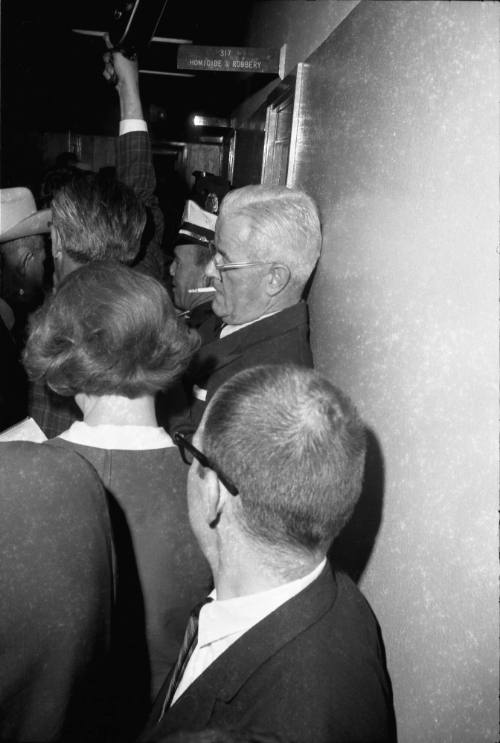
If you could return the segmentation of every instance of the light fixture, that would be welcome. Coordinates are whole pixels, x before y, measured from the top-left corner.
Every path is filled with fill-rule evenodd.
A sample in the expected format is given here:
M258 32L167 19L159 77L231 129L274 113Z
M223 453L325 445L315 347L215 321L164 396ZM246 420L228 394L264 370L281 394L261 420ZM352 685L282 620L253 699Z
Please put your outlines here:
M231 123L229 119L220 117L213 117L198 115L193 115L193 125L196 127L210 127L227 128L231 128Z

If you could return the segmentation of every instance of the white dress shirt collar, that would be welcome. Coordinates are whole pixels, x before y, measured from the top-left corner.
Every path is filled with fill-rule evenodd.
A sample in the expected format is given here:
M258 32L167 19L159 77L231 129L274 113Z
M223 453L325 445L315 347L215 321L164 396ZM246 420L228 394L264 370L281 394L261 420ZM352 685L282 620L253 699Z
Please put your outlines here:
M215 589L210 595L214 600L203 607L200 613L198 632L198 648L210 644L230 635L245 632L287 601L300 592L317 578L322 571L326 563L326 558L309 573L301 578L272 589L262 592L225 600L217 600Z
M241 324L237 325L232 325L226 324L222 329L220 333L220 338L224 338L224 337L240 330L264 319L278 313L281 310L277 310L277 311L265 314L260 317L246 323Z
M320 575L326 563L326 558L304 577L267 591L225 600L216 600L216 591L209 595L215 600L202 606L199 618L197 644L188 662L172 700L172 705L196 679L224 652L244 634L283 604L302 591ZM165 706L162 711L162 716L165 710Z

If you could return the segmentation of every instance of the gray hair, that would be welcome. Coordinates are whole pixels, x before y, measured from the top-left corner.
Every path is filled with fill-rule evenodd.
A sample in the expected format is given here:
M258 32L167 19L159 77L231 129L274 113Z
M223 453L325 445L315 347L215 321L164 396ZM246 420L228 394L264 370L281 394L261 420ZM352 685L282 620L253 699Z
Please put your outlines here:
M126 264L131 264L139 252L147 217L146 210L131 188L117 180L110 180L98 175L74 178L56 191L51 204L53 225L59 235L63 249L73 260L80 264L102 260L113 260Z

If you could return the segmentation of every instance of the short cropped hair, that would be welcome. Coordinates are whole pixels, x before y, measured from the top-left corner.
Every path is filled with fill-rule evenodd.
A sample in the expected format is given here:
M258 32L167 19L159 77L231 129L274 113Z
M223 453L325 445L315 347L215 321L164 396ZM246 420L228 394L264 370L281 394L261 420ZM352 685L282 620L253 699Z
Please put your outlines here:
M166 387L182 373L199 345L199 336L178 322L175 310L165 288L154 278L115 263L93 262L72 272L63 280L57 291L32 317L24 358L25 367L31 380L43 379L50 388L63 396L84 393L97 395L117 394L132 398L154 393Z
M309 278L320 256L322 235L318 209L313 199L301 190L280 186L251 185L230 191L223 199L218 218L227 218L235 216L246 216L250 223L250 231L247 241L249 248L248 259L258 259L284 263L289 267L291 274L291 283L301 290Z
M55 192L51 204L53 225L59 235L63 250L77 263L83 264L100 260L113 260L130 265L139 252L147 215L145 209L131 188L117 180L107 178L97 175L77 178L73 178Z
M252 536L266 543L315 551L320 549L325 551L350 517L361 492L365 454L365 429L352 402L339 390L313 370L291 365L265 365L251 368L235 375L218 390L207 409L201 432L203 451L238 488L241 498L240 518L242 527Z

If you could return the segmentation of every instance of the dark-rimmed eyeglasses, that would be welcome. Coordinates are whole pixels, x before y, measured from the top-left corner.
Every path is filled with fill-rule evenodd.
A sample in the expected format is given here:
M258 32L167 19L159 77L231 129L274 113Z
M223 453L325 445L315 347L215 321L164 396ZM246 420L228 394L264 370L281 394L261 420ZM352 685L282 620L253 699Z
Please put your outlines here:
M196 459L201 465L214 471L219 479L231 495L236 496L240 493L237 488L231 480L224 475L216 465L190 442L183 434L176 432L173 437L174 441L177 445L180 451L181 456L184 462L189 465Z

